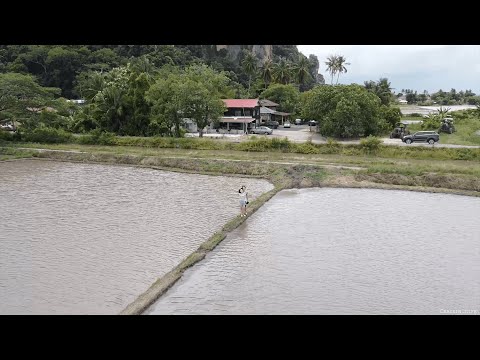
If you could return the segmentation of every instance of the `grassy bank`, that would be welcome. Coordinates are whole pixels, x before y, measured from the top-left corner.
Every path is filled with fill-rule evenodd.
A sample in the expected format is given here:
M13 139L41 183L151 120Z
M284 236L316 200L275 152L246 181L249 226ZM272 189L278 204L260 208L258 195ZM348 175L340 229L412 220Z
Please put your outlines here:
M39 151L31 149L25 150L12 147L0 147L0 156L15 157L26 157L30 156L67 161L96 162L114 164L127 164L190 172L210 174L226 174L261 177L283 187L299 187L322 186L333 179L352 175L356 181L399 185L432 187L456 190L468 190L477 192L480 175L480 163L471 152L465 152L465 156L459 156L463 152L456 152L456 157L465 157L465 160L447 160L431 158L424 159L414 151L424 155L439 150L448 154L450 150L480 150L480 149L446 149L408 148L407 151L413 152L411 158L404 157L403 148L386 148L384 156L389 154L393 157L379 157L373 154L363 155L328 154L307 154L285 153L280 151L264 152L249 152L230 150L225 151L190 149L154 149L138 147L103 146L85 146L50 145L41 147L57 151Z
M0 161L4 161L17 159L24 158L29 158L34 157L37 152L33 150L27 150L11 148L6 147L8 148L0 148Z
M322 144L314 144L310 142L302 143L294 143L285 139L258 137L253 137L246 141L238 142L226 141L218 139L184 138L171 138L153 137L149 138L131 137L112 137L108 144L78 144L70 142L46 145L42 143L41 147L46 147L54 149L75 149L96 148L91 146L107 147L109 152L115 152L114 147L124 148L126 147L150 149L214 150L229 151L241 151L249 153L289 153L306 155L310 154L325 155L358 156L373 155L378 158L403 159L410 159L463 160L480 160L480 148L448 148L416 147L404 147L388 146L380 144L374 144L366 138L361 144L343 144L333 141ZM0 140L0 146L17 147L40 147L39 143L11 142Z
M345 155L345 153L305 154L285 152L280 149L269 151L212 150L171 148L148 148L135 146L47 145L34 145L44 150L35 150L31 144L31 148L25 150L16 146L0 147L0 157L30 157L60 161L128 165L175 171L205 174L258 177L271 181L274 185L274 189L253 201L249 207L249 214L254 213L280 190L289 188L324 187L346 187L390 189L450 193L474 196L480 196L480 162L473 151L463 160L424 158L420 154L434 154L437 150L442 150L442 154L450 154L442 149L409 148L408 151L418 155L410 158L398 149L384 149L383 157L376 156L375 152ZM188 268L200 261L222 241L228 233L248 219L237 216L229 221L219 232L215 233L171 271L159 279L145 292L123 310L120 314L141 314L174 284Z

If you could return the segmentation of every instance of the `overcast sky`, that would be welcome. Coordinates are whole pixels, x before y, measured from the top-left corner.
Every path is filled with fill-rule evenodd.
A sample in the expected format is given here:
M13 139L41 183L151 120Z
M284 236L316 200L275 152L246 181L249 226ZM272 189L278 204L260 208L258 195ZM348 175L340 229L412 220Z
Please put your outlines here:
M440 90L448 91L454 87L457 91L470 89L479 96L480 92L480 45L298 45L299 51L306 55L313 54L318 57L320 64L319 72L325 77L326 83L330 83L331 77L326 71L325 61L329 55L334 54L344 55L351 65L347 66L348 73L340 75L339 82L343 84L358 83L363 85L364 81L373 80L377 81L381 77L387 77L391 83L392 88L398 93L402 89L407 88L422 92L426 90L431 93Z

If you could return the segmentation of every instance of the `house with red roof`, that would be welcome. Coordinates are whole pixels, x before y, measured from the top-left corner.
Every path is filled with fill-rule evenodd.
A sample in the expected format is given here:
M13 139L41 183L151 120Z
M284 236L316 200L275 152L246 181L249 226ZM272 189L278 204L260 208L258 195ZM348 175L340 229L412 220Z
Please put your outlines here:
M219 121L219 126L217 131L224 131L233 134L239 134L248 133L253 128L260 126L265 123L268 119L272 119L271 115L290 115L276 111L278 104L266 99L222 99L227 109ZM187 130L191 132L196 132L197 130L195 124L187 124ZM265 109L268 109L268 114L265 113ZM213 124L209 127L213 129Z
M260 122L260 106L259 99L223 99L224 102L227 108L223 116L220 120L220 128L226 130L231 133L232 131L237 133L240 132L248 132L252 127L256 127Z

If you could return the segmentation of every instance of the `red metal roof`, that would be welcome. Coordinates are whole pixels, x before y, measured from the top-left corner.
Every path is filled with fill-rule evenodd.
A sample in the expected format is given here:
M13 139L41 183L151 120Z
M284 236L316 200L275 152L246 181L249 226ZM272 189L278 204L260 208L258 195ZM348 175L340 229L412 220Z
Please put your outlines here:
M253 108L257 106L258 106L258 99L223 99L224 102L228 109L229 108Z

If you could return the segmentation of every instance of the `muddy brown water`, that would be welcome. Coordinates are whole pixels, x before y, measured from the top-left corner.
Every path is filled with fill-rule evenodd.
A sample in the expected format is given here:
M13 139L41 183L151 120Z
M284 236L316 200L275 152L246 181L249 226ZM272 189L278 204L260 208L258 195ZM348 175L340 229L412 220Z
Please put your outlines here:
M145 290L159 277L169 271L239 212L238 203L238 188L244 183L248 188L252 199L274 187L265 180L176 173L136 167L67 163L31 160L0 163L0 314L114 314L119 312Z
M455 311L480 314L480 198L455 195L368 189L323 189L282 190L232 233L201 262L186 271L184 275L169 291L147 310L144 314L443 314Z

